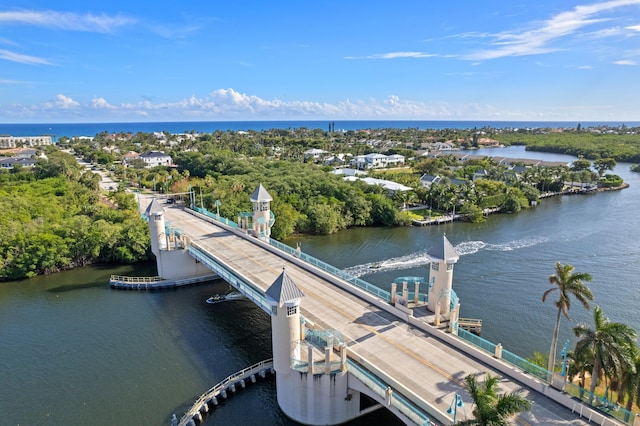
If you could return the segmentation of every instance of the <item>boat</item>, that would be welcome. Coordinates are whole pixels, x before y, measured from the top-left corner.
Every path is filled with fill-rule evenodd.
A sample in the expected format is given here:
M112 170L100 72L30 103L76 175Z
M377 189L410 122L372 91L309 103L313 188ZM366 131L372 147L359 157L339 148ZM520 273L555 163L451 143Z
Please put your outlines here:
M374 264L369 266L369 269L378 269L382 268L382 264L378 263L376 263Z
M223 295L217 294L213 296L208 298L206 301L207 303L212 304L218 303L223 301L227 298Z

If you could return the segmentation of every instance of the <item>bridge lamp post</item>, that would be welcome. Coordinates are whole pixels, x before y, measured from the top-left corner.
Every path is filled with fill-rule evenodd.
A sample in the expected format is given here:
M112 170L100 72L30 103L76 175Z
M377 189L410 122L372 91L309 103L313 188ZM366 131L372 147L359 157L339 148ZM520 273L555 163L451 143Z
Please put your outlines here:
M216 208L216 213L218 221L220 217L219 212L219 208L221 204L220 200L216 200L214 204Z
M563 390L566 385L567 377L567 359L569 340L567 339L560 353L560 354L563 358L562 367L560 375L564 378L563 388Z
M453 414L453 424L457 423L456 422L457 408L459 407L463 407L464 405L462 398L458 393L455 393L454 399L452 401L447 411L448 414Z

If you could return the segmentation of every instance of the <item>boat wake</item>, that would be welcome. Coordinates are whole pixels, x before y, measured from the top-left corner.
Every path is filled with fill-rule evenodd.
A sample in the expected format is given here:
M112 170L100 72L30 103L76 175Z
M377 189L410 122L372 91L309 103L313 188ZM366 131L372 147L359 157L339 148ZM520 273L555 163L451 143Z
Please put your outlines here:
M410 269L426 265L429 263L427 255L428 250L422 251L403 256L383 260L376 262L367 263L345 268L344 271L353 276L360 277L365 275L396 270ZM454 247L458 253L462 256L474 254L482 250L497 251L512 251L537 245L548 241L548 238L539 237L535 238L516 240L510 242L497 244L492 244L479 241L469 241L460 243Z

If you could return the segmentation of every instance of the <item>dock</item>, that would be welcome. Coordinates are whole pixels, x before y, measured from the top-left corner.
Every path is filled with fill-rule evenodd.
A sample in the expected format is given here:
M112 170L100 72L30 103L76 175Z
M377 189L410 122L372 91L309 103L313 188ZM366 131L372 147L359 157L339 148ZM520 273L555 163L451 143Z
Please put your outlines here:
M115 289L138 290L145 290L149 291L181 287L198 284L209 281L219 279L218 274L209 274L199 276L168 280L158 276L150 277L134 277L114 275L111 276L109 282L110 287Z

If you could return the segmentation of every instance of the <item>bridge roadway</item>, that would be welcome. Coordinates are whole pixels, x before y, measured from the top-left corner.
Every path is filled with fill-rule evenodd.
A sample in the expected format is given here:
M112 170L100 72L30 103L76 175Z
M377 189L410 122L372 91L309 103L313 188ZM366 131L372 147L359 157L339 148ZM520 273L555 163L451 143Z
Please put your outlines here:
M434 406L442 413L446 413L457 392L463 399L465 405L457 410L457 421L470 417L473 406L471 398L464 389L464 377L469 374L496 373L487 365L462 353L435 337L374 306L360 298L337 287L326 280L292 263L290 255L277 255L252 242L253 238L247 240L224 228L200 219L177 207L165 208L166 221L189 237L198 247L207 251L214 259L246 277L258 288L265 292L285 267L289 276L305 294L301 304L301 315L323 328L340 330L349 349L382 371L393 380L402 384L420 398ZM523 425L588 425L570 410L534 391L502 375L500 390L509 392L521 389L534 403L534 407L514 420Z

